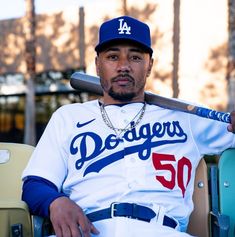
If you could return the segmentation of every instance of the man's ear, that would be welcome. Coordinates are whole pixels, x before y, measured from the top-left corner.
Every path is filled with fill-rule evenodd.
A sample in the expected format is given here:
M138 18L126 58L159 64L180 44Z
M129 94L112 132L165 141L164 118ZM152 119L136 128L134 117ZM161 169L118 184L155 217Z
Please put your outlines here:
M153 64L154 61L152 57L150 60L150 61L147 74L147 77L150 76Z
M95 58L96 72L96 73L99 77L99 60L97 55Z

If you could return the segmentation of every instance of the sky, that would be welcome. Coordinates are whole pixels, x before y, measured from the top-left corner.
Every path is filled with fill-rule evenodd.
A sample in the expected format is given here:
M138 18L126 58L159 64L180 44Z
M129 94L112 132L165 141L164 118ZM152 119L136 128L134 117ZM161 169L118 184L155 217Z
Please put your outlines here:
M58 11L61 11L69 6L76 6L74 7L83 6L90 6L98 2L100 2L96 0L35 0L35 3L36 13L40 14L41 13L50 13ZM25 0L0 0L0 7L1 5L0 12L0 20L14 18L18 18L24 16L25 12ZM102 0L102 2L109 1L107 0Z

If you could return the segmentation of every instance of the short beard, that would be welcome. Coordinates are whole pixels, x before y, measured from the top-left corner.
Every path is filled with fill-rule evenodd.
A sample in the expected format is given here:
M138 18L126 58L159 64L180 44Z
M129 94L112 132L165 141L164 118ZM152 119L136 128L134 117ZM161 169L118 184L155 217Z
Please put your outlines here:
M124 102L127 102L131 100L135 97L135 93L134 92L124 93L118 93L114 92L112 88L111 87L108 93L110 97L111 96L113 99Z

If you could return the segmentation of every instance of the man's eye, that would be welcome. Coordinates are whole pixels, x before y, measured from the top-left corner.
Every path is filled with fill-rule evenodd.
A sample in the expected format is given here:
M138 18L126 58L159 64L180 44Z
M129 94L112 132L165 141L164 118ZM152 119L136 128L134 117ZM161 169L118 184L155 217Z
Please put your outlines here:
M134 55L130 58L135 61L140 61L141 59L139 56L135 55Z
M107 58L111 60L117 60L118 56L117 58L117 55L108 55Z

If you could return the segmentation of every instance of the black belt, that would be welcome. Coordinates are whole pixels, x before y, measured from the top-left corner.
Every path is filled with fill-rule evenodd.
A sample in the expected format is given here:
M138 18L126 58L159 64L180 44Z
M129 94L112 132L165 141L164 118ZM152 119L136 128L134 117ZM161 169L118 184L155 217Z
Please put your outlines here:
M156 216L156 213L151 209L147 207L143 206L133 203L114 203L108 208L100 210L87 214L88 219L92 222L98 221L114 217L126 217L134 219L141 220L146 222L150 222L150 220ZM174 228L178 225L177 224L175 220L165 215L163 219L163 223L162 224L169 227Z

